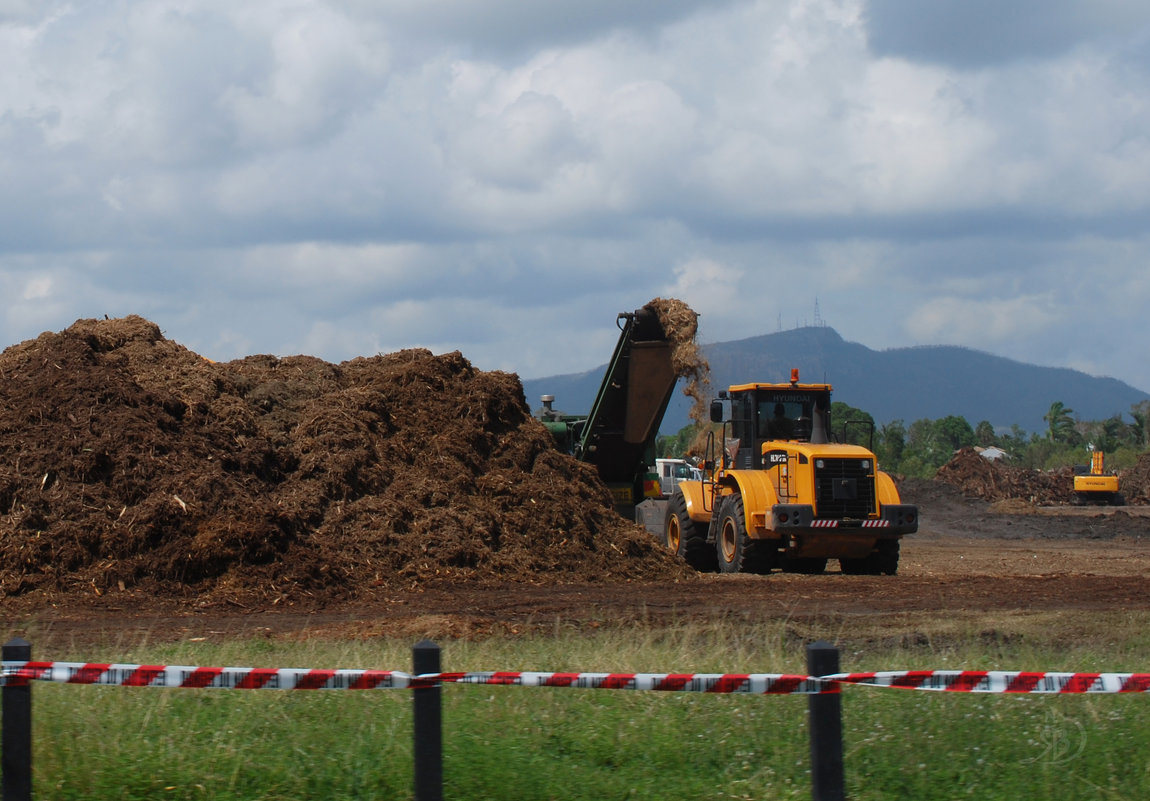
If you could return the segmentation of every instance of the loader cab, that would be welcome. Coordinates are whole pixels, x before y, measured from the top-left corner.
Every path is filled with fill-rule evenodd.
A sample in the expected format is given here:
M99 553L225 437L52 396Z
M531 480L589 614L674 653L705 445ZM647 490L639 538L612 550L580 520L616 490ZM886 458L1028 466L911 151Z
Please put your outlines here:
M730 402L730 423L731 437L739 445L733 461L738 469L752 469L765 467L757 462L761 456L765 442L798 442L827 443L830 429L831 386L827 384L802 384L798 382L797 371L792 371L792 382L775 384L761 383L732 386L719 397Z

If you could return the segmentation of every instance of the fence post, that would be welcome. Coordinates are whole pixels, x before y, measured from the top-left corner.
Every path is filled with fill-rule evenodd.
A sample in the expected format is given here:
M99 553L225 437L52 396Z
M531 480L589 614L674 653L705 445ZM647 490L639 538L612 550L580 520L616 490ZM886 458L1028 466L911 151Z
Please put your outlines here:
M808 714L810 729L810 737L813 801L845 801L842 726L841 695L837 693L809 695ZM826 641L817 641L807 645L807 674L816 677L838 673L840 669L839 650Z
M0 714L0 762L2 766L2 801L30 801L32 794L32 772L31 763L32 753L31 716L32 710L31 681L26 681L22 684L5 684L0 692L2 707ZM2 661L25 662L31 661L31 643L18 637L8 641L2 647Z
M430 686L413 688L414 772L414 801L443 801L442 728L441 687L439 681ZM413 671L415 675L441 673L441 648L432 641L425 639L413 646Z

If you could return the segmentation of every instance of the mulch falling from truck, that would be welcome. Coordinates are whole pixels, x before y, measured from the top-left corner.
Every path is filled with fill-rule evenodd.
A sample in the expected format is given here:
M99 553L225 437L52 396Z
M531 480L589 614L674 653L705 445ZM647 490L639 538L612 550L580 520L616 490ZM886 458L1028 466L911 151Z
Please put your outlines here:
M165 338L154 323L132 316L114 320L87 320L9 348L0 355L0 597L137 599L159 597L250 606L285 603L315 606L433 582L473 581L528 582L663 580L690 577L691 571L663 551L647 532L614 514L611 497L592 468L556 451L545 428L532 418L516 375L476 370L459 352L436 355L418 348L334 364L311 357L254 356L218 365ZM695 314L679 301L656 301L677 346L693 347Z

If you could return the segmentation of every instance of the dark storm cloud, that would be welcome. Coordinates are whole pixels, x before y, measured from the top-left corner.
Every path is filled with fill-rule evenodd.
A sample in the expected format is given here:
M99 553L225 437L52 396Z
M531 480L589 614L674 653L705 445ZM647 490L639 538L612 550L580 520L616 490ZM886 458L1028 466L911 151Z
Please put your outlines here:
M866 0L865 18L869 43L875 54L966 69L975 69L1022 60L1052 58L1092 39L1123 38L1133 27L1146 25L1150 18L1150 5L1143 0L944 0Z
M985 243L999 237L1012 240L1032 240L1036 242L1062 242L1083 237L1122 239L1139 236L1146 231L1147 215L1145 208L1100 215L1086 215L1013 206L1002 206L963 210L916 211L904 210L896 214L859 213L847 215L828 213L813 215L776 214L768 216L739 216L736 209L725 209L723 216L701 208L694 211L690 218L690 228L697 234L718 240L795 242L867 240L891 240L911 245L925 240L943 242L974 237Z
M642 35L701 11L723 8L745 0L600 0L557 3L534 0L494 0L487 2L468 0L402 0L383 7L370 3L360 6L363 13L400 27L408 34L427 39L460 43L466 46L474 56L499 61L522 58L524 54L541 49L582 43L613 31L625 30Z

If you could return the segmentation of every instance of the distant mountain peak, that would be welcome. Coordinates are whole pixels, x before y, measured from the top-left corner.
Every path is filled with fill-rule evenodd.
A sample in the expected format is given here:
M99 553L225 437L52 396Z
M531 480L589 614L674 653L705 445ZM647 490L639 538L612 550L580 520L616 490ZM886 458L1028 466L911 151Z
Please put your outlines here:
M859 343L847 341L833 328L816 324L737 340L703 345L702 350L711 367L711 387L714 392L737 383L788 381L792 368L798 368L803 381L831 383L835 399L869 412L880 425L899 418L905 423L954 415L964 417L972 426L983 420L1003 429L1015 424L1032 433L1045 430L1044 416L1054 401L1064 402L1082 420L1099 420L1127 414L1133 405L1150 399L1150 395L1115 379L1094 377L1068 368L1042 367L959 346L934 345L912 346L875 351ZM606 366L580 374L524 380L527 398L533 404L541 393L555 394L563 410L576 413L590 409ZM660 430L668 434L687 424L688 401L676 392Z

